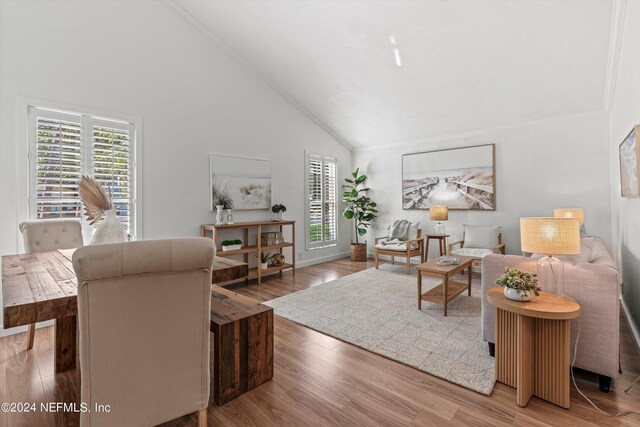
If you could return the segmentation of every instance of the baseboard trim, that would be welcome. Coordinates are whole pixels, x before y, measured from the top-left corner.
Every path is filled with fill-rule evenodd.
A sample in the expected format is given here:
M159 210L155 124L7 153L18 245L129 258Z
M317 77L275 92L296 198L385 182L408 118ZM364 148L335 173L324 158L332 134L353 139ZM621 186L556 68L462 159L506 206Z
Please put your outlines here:
M27 325L21 326L8 329L3 329L5 328L0 329L0 337L2 337L19 334L19 333L23 333L27 331ZM37 323L36 326L37 329L52 326L54 326L54 320L48 320L48 321Z
M343 258L350 256L350 252L342 252L340 253L334 254L316 258L311 259L299 262L296 262L296 269L313 265Z
M640 329L633 319L630 315L630 311L622 297L621 303L625 317L629 326L630 327L636 350L636 351L640 352Z

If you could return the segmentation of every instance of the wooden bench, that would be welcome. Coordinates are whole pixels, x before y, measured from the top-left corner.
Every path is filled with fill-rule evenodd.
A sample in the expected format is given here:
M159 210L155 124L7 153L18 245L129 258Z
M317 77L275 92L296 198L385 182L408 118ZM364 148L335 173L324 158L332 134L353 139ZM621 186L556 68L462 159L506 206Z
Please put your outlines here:
M211 311L211 324L210 329L214 336L214 400L217 405L222 405L273 378L273 309L250 298L242 296L218 286L212 286Z

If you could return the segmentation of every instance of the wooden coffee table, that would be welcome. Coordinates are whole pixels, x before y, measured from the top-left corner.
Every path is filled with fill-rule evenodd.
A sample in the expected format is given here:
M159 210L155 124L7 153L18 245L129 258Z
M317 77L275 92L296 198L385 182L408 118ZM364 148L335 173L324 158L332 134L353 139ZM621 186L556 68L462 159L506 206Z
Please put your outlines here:
M441 266L437 265L437 259L430 260L416 267L418 274L417 278L418 298L418 309L421 309L422 300L438 304L444 305L444 315L447 316L447 307L449 302L462 293L467 289L469 297L471 294L471 268L474 257L461 256L457 256L460 262L458 265L451 265ZM422 291L422 275L427 276L442 278L442 283L423 294ZM454 275L459 273L468 268L468 278L467 283L458 282L453 280Z

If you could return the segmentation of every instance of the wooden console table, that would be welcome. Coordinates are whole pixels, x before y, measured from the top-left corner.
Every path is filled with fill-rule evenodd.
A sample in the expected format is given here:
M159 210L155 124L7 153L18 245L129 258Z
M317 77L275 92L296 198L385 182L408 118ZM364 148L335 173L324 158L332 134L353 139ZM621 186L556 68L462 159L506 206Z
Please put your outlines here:
M268 265L268 268L263 270L259 268L259 262L257 268L249 268L244 280L252 278L257 278L260 284L263 276L275 273L282 273L282 271L290 269L295 277L295 221L280 221L267 220L263 221L241 222L231 224L209 224L201 226L201 233L202 237L211 237L215 242L217 249L216 255L220 257L228 257L236 255L242 255L245 263L249 264L249 255L252 254L258 256L263 251L267 253L274 250L283 255L283 248L291 248L290 262L286 262L279 266ZM222 251L219 240L219 232L232 229L243 230L243 236L242 240L244 245L241 249L230 251ZM282 234L284 226L291 226L291 241L269 246L264 245L261 239L261 233L271 231L269 228L277 227L278 231ZM256 245L249 245L250 234L250 230L256 230Z
M526 407L532 395L568 409L570 405L570 320L578 317L580 313L580 305L569 297L557 302L558 295L542 291L537 301L523 302L510 300L504 296L502 288L492 288L487 291L487 300L496 307L496 347L495 358L496 380L516 388L518 406Z

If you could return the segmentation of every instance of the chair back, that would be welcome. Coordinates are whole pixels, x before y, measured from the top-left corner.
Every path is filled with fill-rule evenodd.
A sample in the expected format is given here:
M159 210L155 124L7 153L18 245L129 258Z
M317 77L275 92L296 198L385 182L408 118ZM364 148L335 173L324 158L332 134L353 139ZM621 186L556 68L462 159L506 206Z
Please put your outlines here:
M208 406L210 385L209 366L210 343L211 269L214 258L213 240L205 238L180 239L131 242L86 246L74 252L73 265L78 281L79 354L81 377L81 401L93 408L95 404L110 404L110 412L85 412L80 415L81 426L157 425Z
M419 228L417 231L417 239L421 239L423 237L422 233L422 229Z
M76 219L47 219L43 220L26 221L19 224L19 228L23 236L24 248L26 253L42 252L51 251L59 249L66 249L77 248L83 246L83 239L80 221Z

